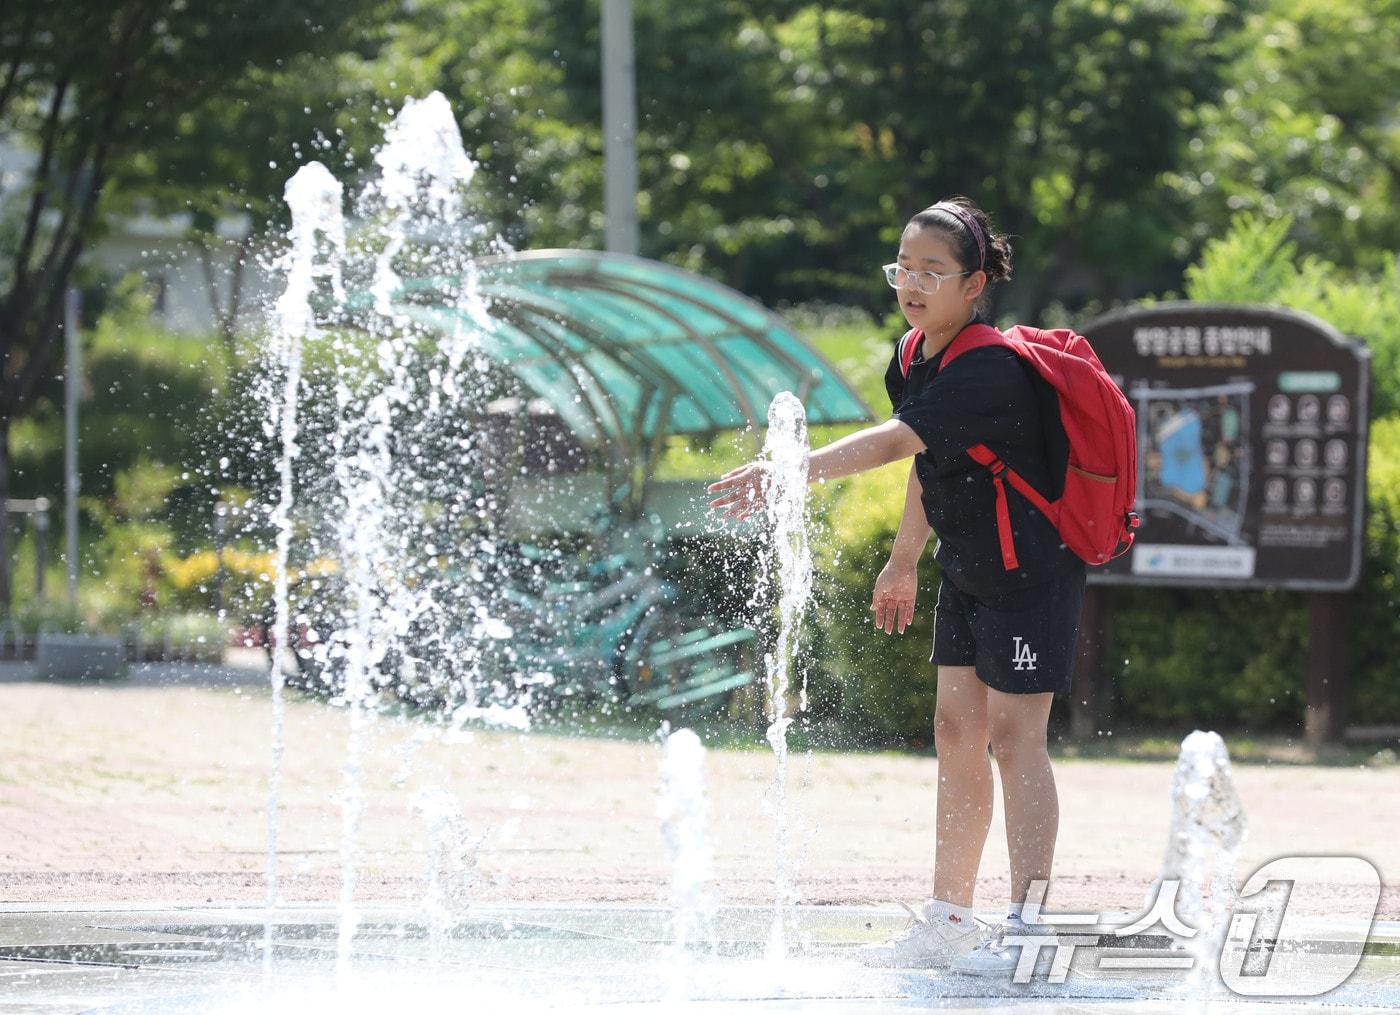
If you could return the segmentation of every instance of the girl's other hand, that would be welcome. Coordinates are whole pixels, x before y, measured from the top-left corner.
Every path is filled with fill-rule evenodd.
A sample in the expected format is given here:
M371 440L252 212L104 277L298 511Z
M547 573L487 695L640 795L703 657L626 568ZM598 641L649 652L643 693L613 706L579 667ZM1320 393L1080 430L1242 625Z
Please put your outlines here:
M874 613L874 625L889 634L895 633L896 628L901 635L913 619L917 594L917 565L903 565L890 560L877 578L872 596L871 609Z
M723 494L709 502L711 510L724 510L724 517L738 520L745 518L764 503L765 489L768 479L769 464L765 462L753 462L732 470L707 487L707 492L714 493L719 492Z

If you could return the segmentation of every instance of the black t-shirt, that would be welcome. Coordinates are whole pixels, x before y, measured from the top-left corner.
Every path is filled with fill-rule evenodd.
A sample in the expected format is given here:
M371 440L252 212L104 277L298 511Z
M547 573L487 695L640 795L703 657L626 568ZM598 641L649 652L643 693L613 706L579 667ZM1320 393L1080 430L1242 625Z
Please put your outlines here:
M1004 569L996 518L996 497L990 471L970 458L965 449L983 443L1052 502L1061 495L1069 445L1059 418L1058 398L1052 386L1014 352L1004 347L981 347L962 354L943 372L938 369L946 349L926 361L918 351L906 379L901 375L897 343L885 380L895 416L914 430L928 449L914 456L925 514L939 541L934 553L945 575L958 589L973 595L995 596L1044 582L1084 567L1083 561L1064 545L1052 523L1007 482L1005 486L1018 569Z

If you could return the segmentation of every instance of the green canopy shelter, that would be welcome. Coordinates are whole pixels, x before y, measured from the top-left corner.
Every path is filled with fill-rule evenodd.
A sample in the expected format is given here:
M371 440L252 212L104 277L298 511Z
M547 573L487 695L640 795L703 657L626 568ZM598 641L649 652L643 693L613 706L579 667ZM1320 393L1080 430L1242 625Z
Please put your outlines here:
M451 281L473 287L487 307L487 319L471 319L472 329L485 335L484 349L496 364L510 372L535 399L544 400L582 443L602 449L613 466L633 475L640 469L642 484L630 484L637 496L668 436L765 427L768 403L779 391L793 391L804 404L810 425L862 422L872 419L871 410L831 364L772 312L736 291L698 275L666 264L626 255L578 250L543 250L476 261L474 277ZM447 327L463 310L410 297L407 312L421 321ZM407 289L443 286L443 279L408 284Z

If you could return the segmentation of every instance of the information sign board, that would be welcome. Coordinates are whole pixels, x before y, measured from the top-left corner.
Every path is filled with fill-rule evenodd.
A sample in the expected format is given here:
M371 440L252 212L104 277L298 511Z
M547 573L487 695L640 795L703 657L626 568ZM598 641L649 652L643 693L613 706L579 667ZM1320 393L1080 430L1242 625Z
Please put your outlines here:
M1091 580L1102 583L1267 587L1341 591L1353 588L1359 575L1364 521L1369 350L1315 317L1282 308L1178 302L1135 308L1106 315L1082 327L1107 369L1127 395L1137 414L1139 464L1137 510L1143 521L1132 550L1104 567L1091 568Z

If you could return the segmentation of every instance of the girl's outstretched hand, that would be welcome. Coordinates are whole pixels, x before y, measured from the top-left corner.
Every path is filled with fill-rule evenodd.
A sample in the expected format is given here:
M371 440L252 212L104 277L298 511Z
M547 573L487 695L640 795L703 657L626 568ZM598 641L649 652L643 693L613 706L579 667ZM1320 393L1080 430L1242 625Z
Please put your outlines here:
M874 625L889 634L895 633L896 626L899 633L903 634L907 626L912 622L917 594L917 566L900 565L891 559L878 577L873 591L871 609L874 614Z
M753 462L732 470L707 487L707 492L722 494L708 503L711 510L724 510L724 517L738 520L744 518L763 505L766 485L768 481L769 464L765 462Z

